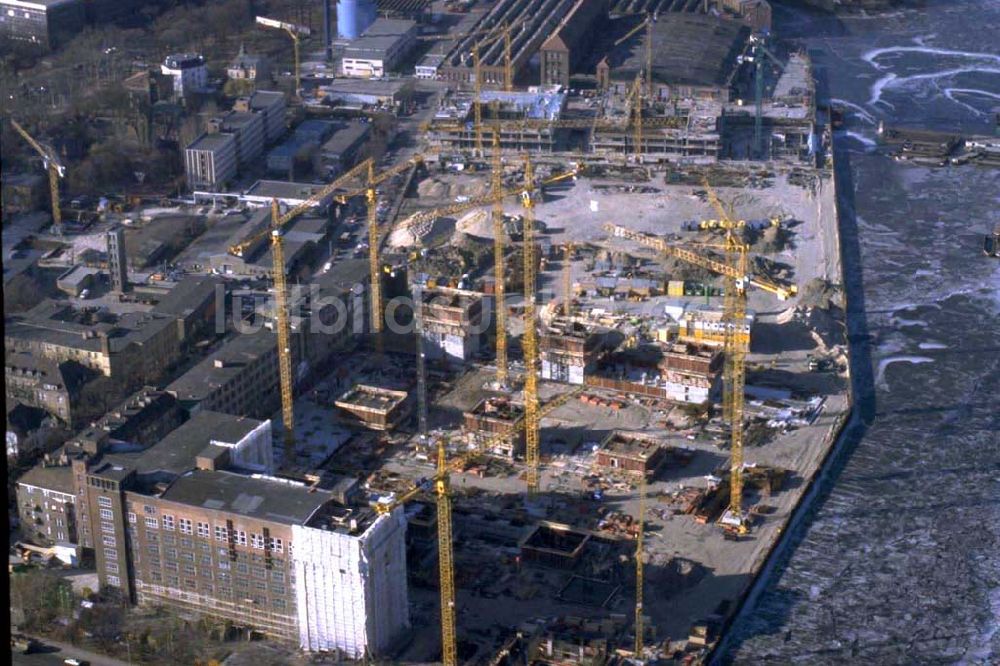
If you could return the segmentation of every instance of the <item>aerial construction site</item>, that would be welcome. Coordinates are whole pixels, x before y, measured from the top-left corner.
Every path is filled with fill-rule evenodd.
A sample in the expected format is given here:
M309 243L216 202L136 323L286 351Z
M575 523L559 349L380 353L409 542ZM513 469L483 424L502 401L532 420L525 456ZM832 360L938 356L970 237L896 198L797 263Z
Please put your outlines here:
M294 86L290 95L257 89L184 149L186 182L179 195L105 200L94 214L61 214L56 172L51 226L17 227L25 275L57 275L58 294L6 316L7 396L29 403L34 383L71 365L129 388L99 415L61 415L72 435L44 452L18 481L18 514L25 544L46 538L39 492L74 514L72 533L49 535L136 608L164 607L183 616L214 617L257 636L288 660L313 652L382 663L515 664L700 663L710 658L829 453L850 409L842 285L828 108L817 108L811 60L773 38L766 0L500 0L493 2L378 3L397 18L375 18L354 37L318 37L276 20L295 42ZM358 21L368 2L339 2L332 21ZM262 146L285 140L266 157L248 155L254 123ZM345 76L381 57L382 77ZM44 156L51 148L18 124L19 134ZM387 117L393 126L376 150L375 125ZM388 59L403 34L408 56Z

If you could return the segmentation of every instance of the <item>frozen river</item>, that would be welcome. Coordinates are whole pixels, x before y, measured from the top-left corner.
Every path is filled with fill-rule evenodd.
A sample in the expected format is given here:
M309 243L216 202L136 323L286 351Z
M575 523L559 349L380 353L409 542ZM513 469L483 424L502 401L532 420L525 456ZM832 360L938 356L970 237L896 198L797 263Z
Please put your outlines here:
M784 556L760 587L760 594L736 623L722 661L739 663L1000 664L1000 262L981 255L982 236L1000 220L1000 171L969 167L931 169L892 161L873 152L878 121L992 134L1000 106L1000 0L928 0L922 9L904 9L876 17L832 18L782 6L775 9L775 31L809 51L825 86L824 97L850 111L844 130L836 135L845 266L855 268L847 278L857 418L820 490L812 512L791 532Z

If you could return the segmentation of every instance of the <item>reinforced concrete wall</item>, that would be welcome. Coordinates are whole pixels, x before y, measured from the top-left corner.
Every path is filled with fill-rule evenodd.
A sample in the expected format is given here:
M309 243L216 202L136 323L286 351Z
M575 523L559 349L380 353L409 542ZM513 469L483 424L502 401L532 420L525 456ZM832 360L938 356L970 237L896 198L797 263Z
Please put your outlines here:
M383 654L409 625L405 545L406 522L402 507L397 507L391 513L381 516L362 534L355 535L303 526L293 526L294 556L300 647L308 651L325 651L340 650L353 658Z
M541 372L542 378L546 380L566 382L577 385L584 385L585 366L581 365L574 365L566 363L561 363L545 359L542 359L541 366Z

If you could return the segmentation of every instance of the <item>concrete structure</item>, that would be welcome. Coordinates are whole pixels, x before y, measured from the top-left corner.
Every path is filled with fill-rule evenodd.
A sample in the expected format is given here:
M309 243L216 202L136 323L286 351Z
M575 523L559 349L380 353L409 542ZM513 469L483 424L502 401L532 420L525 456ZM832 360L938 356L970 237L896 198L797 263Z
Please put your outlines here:
M666 452L661 443L654 440L626 435L618 432L611 432L601 443L596 453L596 464L602 467L633 473L654 474L666 459Z
M6 41L34 46L44 49L53 49L59 46L82 29L86 22L84 2L80 0L0 0L0 38Z
M530 533L523 537L519 545L522 559L527 562L564 569L573 569L581 559L592 536L588 533L572 529L570 525L541 521Z
M376 19L377 13L375 0L337 0L337 32L340 39L356 40Z
M704 404L716 397L721 389L721 356L713 351L690 350L655 345L615 352L602 359L595 371L585 377L585 385L675 402L694 404Z
M483 320L483 298L481 293L441 287L421 289L423 324L422 328L426 358L433 360L440 359L465 364L478 352L484 331Z
M204 92L208 86L208 70L204 57L199 54L183 53L181 54L173 54L166 56L161 66L161 73L172 77L174 97L182 98L193 93Z
M264 144L270 144L277 140L285 133L287 128L285 121L286 102L284 93L273 91L263 91L259 90L246 97L237 99L232 110L239 112L251 112L261 114L264 120Z
M511 460L523 451L525 443L524 426L524 405L515 404L505 397L485 398L475 405L472 410L463 413L463 428L469 435L473 445L488 444L487 451L492 455Z
M704 307L698 307L684 312L678 320L678 339L682 342L720 347L724 344L725 331L723 321L723 312L719 309ZM751 332L755 317L754 313L748 312L746 316L746 324L742 327L741 336L741 342L746 345L750 345Z
M585 375L593 371L599 358L605 347L607 332L575 321L560 318L554 321L541 332L540 340L541 378L549 380L567 382L572 384L583 385Z
M238 169L236 139L234 135L218 133L214 134L203 134L185 149L185 167L188 187L193 190L197 189L218 190L223 189L228 182L235 178Z
M587 57L594 46L596 33L606 27L608 8L608 0L577 0L549 38L545 40L539 51L541 62L541 85L558 85L569 87L571 74L575 72L583 59Z
M265 330L250 334L237 335L166 387L166 391L174 395L189 413L194 414L201 410L213 410L241 416L267 418L279 405L277 343L275 333Z
M269 59L264 56L246 53L245 45L241 44L240 50L235 58L227 67L226 73L228 78L232 80L249 80L257 83L269 81L271 77L271 64Z
M340 421L347 424L380 431L394 430L412 412L412 405L407 392L357 384L337 399L334 404L337 409L337 416Z
M341 72L344 76L366 78L379 78L394 70L415 44L416 22L402 19L376 19L360 37L344 47L341 62Z
M121 295L129 289L127 259L123 227L117 227L107 232L106 236L108 264L112 290Z
M76 309L66 303L51 301L45 301L26 313L6 319L5 344L7 351L26 351L55 362L72 361L126 383L133 382L142 384L155 383L166 369L180 358L180 347L173 319L152 313L128 312L118 315L109 315L100 320L95 319L92 313Z
M244 111L231 111L220 117L211 119L208 123L208 129L211 134L230 134L235 138L237 163L242 167L258 159L263 151L265 139L264 122L264 114Z
M492 109L496 108L501 118L505 120L529 119L534 120L559 120L566 102L566 93L554 90L539 92L511 92L487 90L481 94L484 122L488 122ZM445 98L432 119L428 134L429 141L445 149L467 150L475 147L473 95L461 92ZM540 128L518 127L508 122L501 130L500 142L502 150L551 152L555 149L558 131L545 127ZM489 150L491 140L488 136L484 140L485 149Z

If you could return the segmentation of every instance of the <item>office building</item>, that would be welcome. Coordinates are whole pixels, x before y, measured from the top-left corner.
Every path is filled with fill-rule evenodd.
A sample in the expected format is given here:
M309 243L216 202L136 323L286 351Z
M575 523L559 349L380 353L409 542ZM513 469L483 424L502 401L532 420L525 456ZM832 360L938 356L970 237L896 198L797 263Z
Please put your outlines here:
M213 191L224 189L227 183L236 176L238 164L237 159L236 139L234 135L220 133L206 134L200 136L185 149L185 166L188 187L193 190L202 189Z

